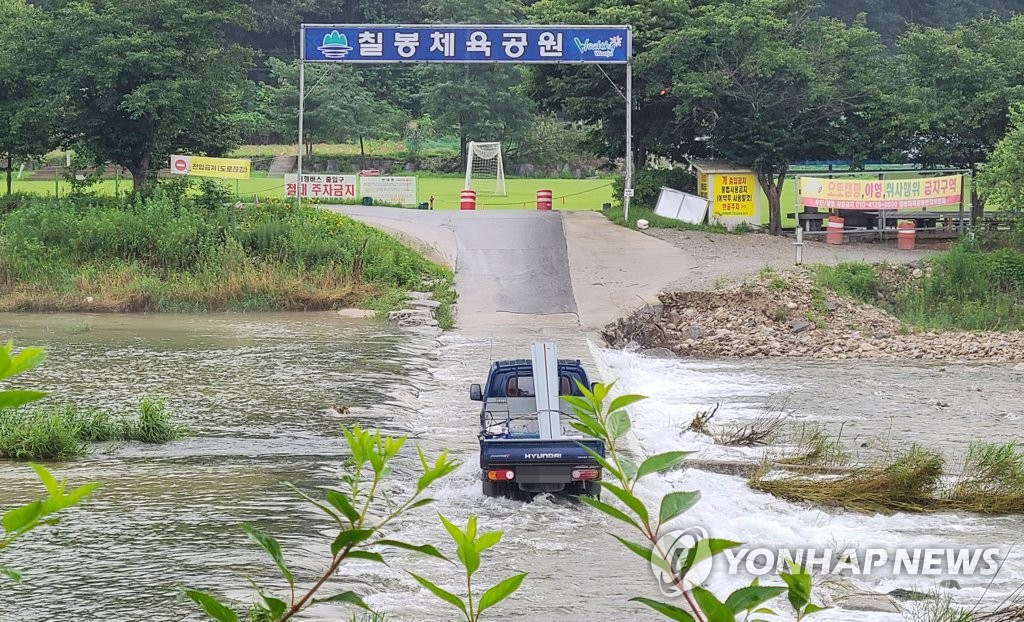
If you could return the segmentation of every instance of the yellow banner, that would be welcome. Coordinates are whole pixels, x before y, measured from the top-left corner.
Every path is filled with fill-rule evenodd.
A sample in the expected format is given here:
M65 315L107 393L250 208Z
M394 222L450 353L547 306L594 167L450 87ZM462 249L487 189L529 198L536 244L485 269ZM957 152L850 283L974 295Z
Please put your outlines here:
M829 209L893 210L933 207L959 204L961 200L961 176L945 176L910 179L891 179L879 180L838 178L834 179L807 177L800 177L801 205Z
M734 173L732 174L713 174L712 194L713 208L713 214L715 218L743 217L752 218L756 216L755 194L757 190L757 181L755 174Z
M172 155L170 169L173 174L234 179L249 179L251 170L251 161L246 159L239 159L219 158L200 156Z

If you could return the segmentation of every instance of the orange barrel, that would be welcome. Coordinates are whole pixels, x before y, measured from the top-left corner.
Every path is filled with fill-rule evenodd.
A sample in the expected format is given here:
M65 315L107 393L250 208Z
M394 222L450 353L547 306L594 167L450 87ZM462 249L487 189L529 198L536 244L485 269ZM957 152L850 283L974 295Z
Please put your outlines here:
M898 225L897 234L897 248L900 250L914 250L916 239L916 224L912 221L903 221Z
M827 224L826 241L827 244L840 245L843 243L844 231L844 219L838 216L829 216Z
M537 192L537 210L544 211L548 211L552 210L553 194L551 190L539 189Z
M460 200L460 210L476 210L476 192L471 189L465 189L461 191Z

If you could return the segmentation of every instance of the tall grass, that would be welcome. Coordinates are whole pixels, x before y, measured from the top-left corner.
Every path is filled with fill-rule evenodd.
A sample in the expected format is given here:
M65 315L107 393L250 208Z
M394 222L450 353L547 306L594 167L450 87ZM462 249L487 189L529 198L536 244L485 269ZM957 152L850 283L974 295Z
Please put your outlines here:
M450 273L388 235L338 214L279 202L239 207L213 185L198 191L183 184L167 182L157 187L152 196L123 199L84 197L25 199L1 220L4 252L0 254L0 310L190 311L208 309L251 310L290 309L329 309L356 305L390 290L420 288L426 280L444 280Z
M886 462L857 467L838 477L827 477L778 475L772 463L767 461L750 479L751 487L789 500L809 502L857 511L905 511L916 512L961 511L990 514L1024 514L1024 453L1014 444L973 443L963 458L958 472L951 473L943 456L936 451L916 446L895 455Z
M859 262L846 262L835 265L819 265L814 268L818 285L869 304L877 303L879 299L879 285L875 267L871 264Z
M89 443L109 441L136 441L155 444L171 442L187 435L187 430L173 421L164 401L143 398L135 415L118 415L99 409L79 407L73 404L43 405L25 408L0 410L0 458L23 460L66 460L82 456L88 452Z
M919 278L899 278L899 283L889 283L880 277L880 270L870 264L854 263L815 267L815 274L819 285L868 303L884 307L909 325L927 329L988 330L1024 330L1024 251L1012 248L985 251L976 243L962 242L948 251L928 259ZM901 273L888 270L883 273L888 277Z

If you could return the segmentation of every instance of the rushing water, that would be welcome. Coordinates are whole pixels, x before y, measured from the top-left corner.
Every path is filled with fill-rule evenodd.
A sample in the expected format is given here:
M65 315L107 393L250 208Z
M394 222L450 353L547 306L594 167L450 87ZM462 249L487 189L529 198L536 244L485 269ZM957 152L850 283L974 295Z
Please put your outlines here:
M929 443L954 456L971 438L1015 438L1023 412L1015 393L1022 376L1004 367L953 365L941 367L808 362L693 362L653 359L595 348L571 328L505 329L489 334L448 333L439 338L324 314L174 316L5 316L1 325L20 344L47 344L50 358L30 381L76 402L129 410L142 394L163 396L194 435L163 447L134 444L110 448L56 469L74 483L102 479L104 486L88 503L69 511L58 528L35 531L4 556L3 563L26 570L24 586L3 585L0 620L199 620L194 608L175 599L176 585L197 586L246 601L249 577L278 586L272 566L238 529L239 522L253 523L280 538L287 558L302 580L313 577L326 557L328 525L282 485L289 481L306 490L332 483L344 451L339 425L356 422L411 437L390 492L400 496L416 480L413 440L432 456L445 447L464 464L434 492L437 503L394 524L395 535L412 542L448 543L435 511L461 522L471 513L479 515L485 528L505 530L505 538L486 558L478 581L487 585L518 570L531 573L519 593L495 612L530 620L655 619L625 600L634 595L658 596L657 586L641 562L606 535L619 528L574 501L545 496L530 504L482 498L476 474L476 405L467 399L467 385L482 380L491 359L526 356L532 340L557 340L561 355L581 358L606 379L620 378L619 390L654 396L634 408L634 450L650 453L683 447L710 458L754 457L751 452L725 451L683 430L695 411L720 402L716 422L752 419L766 402L785 403L795 419L817 420L871 450L882 443ZM672 489L700 489L705 497L679 526L703 525L715 536L766 546L999 546L1006 551L1024 528L1020 519L952 516L863 516L814 510L750 492L741 479L690 469L651 479L642 494L650 500ZM396 620L433 620L454 618L400 569L407 568L457 592L463 586L457 567L410 554L393 556L390 568L362 561L347 566L332 587L353 587ZM0 465L0 507L8 507L38 488L28 467L5 462ZM1013 551L988 593L994 599L1024 582L1024 561ZM931 588L936 578L875 576L857 580L868 589ZM964 577L957 598L968 603L984 595L989 578ZM903 617L832 610L821 620L899 620ZM743 577L715 576L715 587L738 586ZM316 618L347 619L344 609L326 609Z

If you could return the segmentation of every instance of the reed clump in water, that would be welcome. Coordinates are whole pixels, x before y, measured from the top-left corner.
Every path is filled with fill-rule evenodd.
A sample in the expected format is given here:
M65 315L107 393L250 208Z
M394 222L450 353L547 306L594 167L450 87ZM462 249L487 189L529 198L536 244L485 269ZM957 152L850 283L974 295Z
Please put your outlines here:
M788 413L768 406L752 420L746 423L713 426L711 422L721 405L717 404L710 409L696 413L686 430L712 437L716 444L735 447L744 447L767 446L780 434L788 417Z
M42 405L24 408L0 410L0 458L23 460L66 460L80 457L88 452L90 442L135 441L147 443L165 443L187 436L187 429L174 422L164 401L143 398L137 412L131 415L115 414L99 409L83 407L72 404Z
M767 461L752 474L749 482L751 487L791 501L807 502L854 511L879 512L920 512L961 511L990 514L1024 513L1024 454L1014 443L998 444L977 442L972 444L961 463L960 472L951 474L942 455L936 451L915 445L908 450L878 464L856 467L839 476L826 477L784 474L774 467L775 462Z

